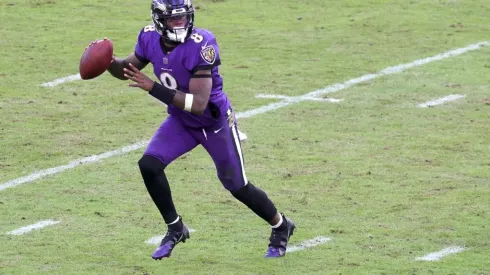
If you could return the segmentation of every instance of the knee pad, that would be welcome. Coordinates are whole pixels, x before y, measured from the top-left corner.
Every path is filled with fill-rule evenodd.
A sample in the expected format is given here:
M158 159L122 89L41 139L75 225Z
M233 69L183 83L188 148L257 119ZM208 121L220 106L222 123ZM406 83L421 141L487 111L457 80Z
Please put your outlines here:
M248 183L248 184L237 190L230 190L230 193L237 199L241 201L244 199L248 198L252 195L253 195L255 187L250 183Z
M145 175L154 175L162 173L166 166L165 164L164 164L158 159L152 156L148 155L144 155L138 162L139 167L142 174Z

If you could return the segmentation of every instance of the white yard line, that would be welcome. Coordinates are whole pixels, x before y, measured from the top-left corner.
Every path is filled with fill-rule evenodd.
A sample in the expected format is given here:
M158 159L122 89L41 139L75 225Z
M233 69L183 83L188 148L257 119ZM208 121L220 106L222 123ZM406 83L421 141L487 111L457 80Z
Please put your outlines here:
M320 245L332 240L331 238L322 236L321 236L316 237L316 238L304 241L297 245L291 246L290 245L287 249L287 252L290 253L302 250Z
M294 97L281 95L269 94L259 94L254 97L259 98L266 98L279 99L290 100L294 101L297 99ZM305 95L304 99L306 100L317 101L323 101L335 103L343 101L343 99L328 98L312 97L306 97Z
M154 236L147 240L145 243L153 245L159 245L164 237L166 236L164 235L156 235L158 236ZM196 230L189 228L188 228L190 233L196 232Z
M81 78L80 74L74 74L76 75L66 76L68 77L59 78L51 82L48 82L41 84L41 86L46 87L53 87L60 84L67 82L75 81L77 80L81 80Z
M375 74L369 74L340 83L335 84L306 94L301 96L294 97L290 97L279 102L273 103L254 109L243 112L237 113L236 118L248 118L253 116L271 111L307 100L313 97L319 97L325 94L337 92L348 88L354 85L372 80L384 76L402 72L408 69L416 67L436 61L463 54L469 51L477 50L484 46L490 46L490 41L486 41L472 44L466 47L448 51L431 57L416 60L412 62L389 67ZM68 169L73 168L81 164L95 162L113 156L124 154L141 148L147 145L147 141L143 141L132 145L127 146L118 150L92 156L89 161L82 162L78 161L71 162L70 164L56 167L36 172L28 176L15 179L0 185L0 191L25 183L31 182L45 176L55 174Z
M448 51L431 57L416 60L412 62L398 65L397 66L389 67L375 74L369 74L340 83L335 84L300 96L289 98L277 103L273 103L251 110L237 114L237 118L249 117L271 111L307 100L312 97L318 97L323 95L340 91L348 88L357 84L365 82L384 76L402 72L408 69L421 66L432 62L463 54L469 51L477 50L485 46L490 46L490 40L478 43L469 45L466 47Z
M27 233L33 230L40 229L50 225L53 225L59 223L59 221L51 220L43 220L45 221L41 221L35 224L30 225L25 227L20 228L7 233L7 234L14 235L22 235Z
M453 254L461 252L467 250L466 248L459 246L455 246L453 247L449 247L437 252L432 253L425 255L426 256L416 258L417 261L438 261L442 259L442 258L451 254Z
M430 101L420 104L417 105L417 107L424 108L430 107L443 104L447 102L454 101L465 97L465 95L454 94L456 95L451 95L434 100Z
M90 163L96 162L109 157L125 154L143 147L149 143L147 142L139 142L116 150L103 153L104 154L95 155L72 161L66 165L59 166L39 171L24 177L19 178L12 180L0 185L0 191L26 183L28 183L49 175L56 174L68 169L74 168L80 165Z

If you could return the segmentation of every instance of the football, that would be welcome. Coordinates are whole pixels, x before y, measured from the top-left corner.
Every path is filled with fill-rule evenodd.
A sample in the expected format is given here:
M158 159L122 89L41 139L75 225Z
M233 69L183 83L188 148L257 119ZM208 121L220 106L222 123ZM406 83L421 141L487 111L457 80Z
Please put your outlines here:
M97 40L91 43L85 50L80 60L79 71L81 78L85 80L94 78L104 73L109 67L112 61L113 53L113 44L111 40L107 39Z

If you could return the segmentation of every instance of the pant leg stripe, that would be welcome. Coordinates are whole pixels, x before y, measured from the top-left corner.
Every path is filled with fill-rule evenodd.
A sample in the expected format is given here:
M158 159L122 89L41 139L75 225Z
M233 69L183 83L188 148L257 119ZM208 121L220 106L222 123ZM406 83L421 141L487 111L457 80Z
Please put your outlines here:
M231 127L231 129L234 141L235 148L238 154L241 168L242 176L244 181L244 185L248 185L248 181L245 172L243 154L241 148L241 144L239 139L238 132L236 124Z

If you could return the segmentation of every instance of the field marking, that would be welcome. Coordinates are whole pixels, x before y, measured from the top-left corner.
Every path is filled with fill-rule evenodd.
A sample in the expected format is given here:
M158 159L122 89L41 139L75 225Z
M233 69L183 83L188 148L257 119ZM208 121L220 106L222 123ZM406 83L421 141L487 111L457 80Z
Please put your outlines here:
M290 96L279 95L271 94L259 94L254 97L259 98L271 98L276 99L293 100L293 101L296 99ZM342 101L344 100L342 99L329 98L313 97L305 97L304 96L305 100L318 101L323 101L335 103Z
M372 80L384 76L402 72L408 69L421 66L432 62L463 54L469 51L477 50L485 46L490 46L490 41L484 41L461 48L449 51L430 57L416 60L412 62L398 65L386 68L375 74L369 74L340 83L334 84L326 87L300 96L290 97L279 102L273 103L254 109L242 112L236 114L237 119L250 117L271 111L307 100L309 98L323 96L321 95L337 92L346 89L354 85ZM141 148L147 145L149 141L142 141L122 148L117 150L89 157L90 161L83 162L75 161L69 164L35 172L27 176L12 180L0 185L0 192L8 188L31 182L42 177L58 173L67 169L73 168L81 164L95 162L112 156L121 155Z
M455 95L449 95L445 97L439 98L435 100L430 101L416 105L420 108L425 108L432 107L438 105L444 104L444 103L457 100L465 97L465 95L453 94Z
M422 257L417 257L416 260L419 261L438 261L444 257L453 254L461 252L467 250L466 248L459 246L455 246L453 247L449 247L433 253L430 253Z
M0 191L26 183L34 181L38 179L49 175L56 174L68 169L74 168L80 165L95 162L114 156L125 154L143 147L147 145L148 141L143 142L139 142L116 150L103 153L104 154L95 155L72 161L69 164L43 170L34 173L27 176L12 180L0 185Z
M307 240L300 243L300 244L288 247L287 248L287 253L290 253L302 250L320 245L332 240L331 238L322 236L318 236L313 239Z
M81 78L80 74L74 74L76 75L71 75L66 77L55 79L54 81L41 84L42 87L53 87L63 83L68 82L79 80L81 80Z
M398 65L386 68L375 74L369 74L340 83L334 84L326 87L303 95L289 98L280 102L270 104L251 110L237 114L237 118L249 117L271 111L307 100L307 98L318 97L323 95L340 91L348 88L357 84L365 82L384 76L402 72L408 69L421 66L432 62L460 55L470 51L477 50L485 46L490 46L490 41L485 41L473 44L472 44L465 47L449 51L430 57L416 60L412 62Z
M50 225L53 225L59 223L59 221L57 221L50 219L52 220L47 220L41 221L35 224L34 224L24 227L8 232L7 234L12 235L22 235L27 233L33 230L40 229Z
M164 237L166 236L164 235L156 235L158 236L154 236L148 239L145 243L153 245L159 245ZM196 230L189 228L188 229L190 233L196 232Z

